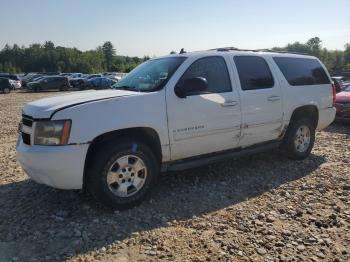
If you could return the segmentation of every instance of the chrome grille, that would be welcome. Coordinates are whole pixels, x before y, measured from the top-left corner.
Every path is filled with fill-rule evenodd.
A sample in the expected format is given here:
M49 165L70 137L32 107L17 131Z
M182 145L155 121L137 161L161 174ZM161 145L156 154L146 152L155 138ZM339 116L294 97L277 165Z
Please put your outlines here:
M20 127L21 127L21 133L22 139L24 144L31 145L31 137L32 133L33 121L32 117L26 115L22 115L22 119Z
M22 118L22 124L28 126L28 127L32 127L33 123L33 121L31 117L23 115Z

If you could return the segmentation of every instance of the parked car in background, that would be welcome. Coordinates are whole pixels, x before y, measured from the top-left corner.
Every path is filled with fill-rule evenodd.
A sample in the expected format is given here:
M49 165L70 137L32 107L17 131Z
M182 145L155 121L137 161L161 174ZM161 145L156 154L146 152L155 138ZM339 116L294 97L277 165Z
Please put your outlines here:
M71 73L69 77L70 79L79 78L80 78L84 75L81 73Z
M117 74L116 72L115 72L107 72L103 73L103 76L114 80L117 81L121 79L118 79Z
M73 73L61 73L60 76L63 76L68 77Z
M336 94L336 105L335 103L336 109L336 120L340 122L345 122L350 123L350 86L348 86L341 92Z
M110 87L118 81L114 80L113 80L107 77L95 77L88 80L93 88L98 89L103 89L112 88Z
M101 77L104 75L100 74L91 74L85 78L88 80L89 80L96 77Z
M347 79L345 77L341 76L335 76L331 77L331 78L334 83L335 84L337 93L341 92L346 86L345 87L345 82Z
M5 93L10 93L13 88L11 84L9 79L8 78L0 77L0 92Z
M22 86L22 82L20 78L16 75L7 74L7 75L0 74L0 77L4 77L9 79L11 84L12 85L14 89L20 89Z
M126 74L127 76L127 73L111 72L107 72L103 73L103 76L110 78L117 81L121 80Z
M82 75L81 77L77 78L69 78L69 82L71 86L72 87L74 88L78 88L82 90L85 89L88 84L89 84L86 79L89 75Z
M58 76L61 74L58 72L42 72L43 75L52 76Z
M41 73L28 73L28 74L23 77L22 76L21 82L22 80L22 87L27 87L27 84L30 82L34 81L34 79L40 77L44 75Z
M69 89L70 85L67 77L57 76L45 76L33 82L28 83L28 89L37 92L35 91L47 90L58 89L61 91L65 91Z
M0 77L7 78L9 79L11 84L13 87L13 89L19 89L23 86L22 85L20 78L16 75L12 74L0 74Z
M94 78L98 77L102 77L104 75L100 74L92 74L88 76L85 79L85 89L88 89L93 87L91 81Z
M77 78L69 78L70 85L75 88L78 88L82 90L91 88L92 86L92 85L89 80L90 80L97 77L101 77L101 75L100 74L84 75L84 73L81 77Z
M116 77L118 80L119 81L120 80L128 74L129 73L116 73Z

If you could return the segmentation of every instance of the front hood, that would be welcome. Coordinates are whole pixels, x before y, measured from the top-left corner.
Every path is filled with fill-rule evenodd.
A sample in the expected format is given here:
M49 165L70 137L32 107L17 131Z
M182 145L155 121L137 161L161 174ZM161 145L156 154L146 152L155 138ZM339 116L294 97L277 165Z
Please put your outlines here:
M54 112L60 109L94 101L117 97L121 97L140 94L139 92L135 92L123 90L98 90L100 91L92 90L87 91L81 91L69 94L62 95L50 97L34 101L29 103L24 106L23 110L23 114L30 116L36 119L45 118L50 118Z
M345 91L341 92L337 94L336 95L336 102L350 102L350 92L348 91Z

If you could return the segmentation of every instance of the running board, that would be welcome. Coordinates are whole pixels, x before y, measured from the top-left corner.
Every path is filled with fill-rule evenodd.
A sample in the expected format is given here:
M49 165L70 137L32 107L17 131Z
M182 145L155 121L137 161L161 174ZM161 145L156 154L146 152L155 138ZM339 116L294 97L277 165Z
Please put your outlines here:
M193 157L181 160L174 161L163 163L161 169L163 172L170 171L180 171L201 166L211 164L216 162L225 160L230 159L235 159L244 156L246 156L262 152L268 150L274 149L279 147L282 141L274 141L260 144L253 146L248 147L243 149L241 148L230 150L224 150L226 151L212 153L200 156Z

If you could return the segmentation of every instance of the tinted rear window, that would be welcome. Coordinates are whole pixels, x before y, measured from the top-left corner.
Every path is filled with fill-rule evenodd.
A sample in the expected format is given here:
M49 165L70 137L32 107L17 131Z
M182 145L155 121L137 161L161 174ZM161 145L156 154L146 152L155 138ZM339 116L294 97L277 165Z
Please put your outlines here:
M330 81L325 71L321 65L318 60L310 58L301 58L279 57L273 57L274 60L286 79L290 85L295 86L306 85L329 84Z

